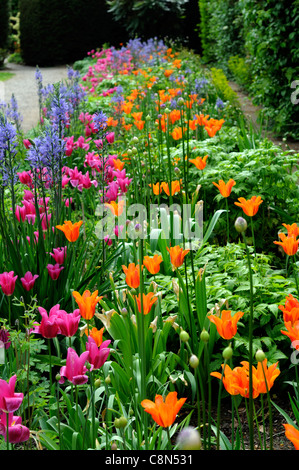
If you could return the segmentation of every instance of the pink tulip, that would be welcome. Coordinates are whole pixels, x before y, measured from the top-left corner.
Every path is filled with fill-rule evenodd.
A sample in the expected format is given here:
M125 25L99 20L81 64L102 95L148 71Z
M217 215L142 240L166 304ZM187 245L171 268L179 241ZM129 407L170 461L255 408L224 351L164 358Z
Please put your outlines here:
M26 149L30 148L31 144L32 145L29 139L23 139L23 143Z
M86 376L87 368L84 364L88 361L89 355L89 351L84 351L79 357L73 348L68 348L67 354L66 365L61 367L60 372L61 377L59 381L60 384L64 384L65 378L71 382L75 385L79 385L84 384L89 380L87 374Z
M20 207L19 205L16 205L16 208L15 215L18 221L22 220L24 222L26 218L26 207L24 206Z
M42 307L38 307L39 312L42 318L41 322L40 324L36 324L34 330L31 332L41 334L43 337L48 339L56 337L59 332L59 326L57 322L57 313L60 309L60 305L58 304L51 308L48 315L47 311Z
M109 144L112 144L114 141L115 136L114 132L111 132L106 135L106 139Z
M55 265L49 264L47 265L47 269L50 276L52 280L57 280L60 274L60 272L64 269L63 265L61 268L60 266L57 262Z
M49 254L54 258L55 262L55 263L60 265L63 264L66 258L67 250L67 246L64 247L54 248L53 251L54 252Z
M30 436L30 431L27 427L22 425L22 418L19 416L14 416L13 413L8 413L3 413L0 416L0 436L1 434L4 438L6 442L7 438L7 423L8 425L8 439L10 443L18 443L23 442L28 440ZM8 424L7 421L7 416L8 418Z
M15 287L15 283L18 276L14 276L14 272L12 271L10 272L5 272L1 274L0 275L0 283L3 293L8 296L12 295L14 291Z
M69 313L69 314L62 310L58 311L56 319L56 321L59 327L59 333L67 337L71 337L75 335L78 329L79 323L81 319L80 309L77 309L73 311L75 312Z
M0 378L0 411L3 411L7 413L11 413L19 409L24 397L23 393L15 393L15 386L17 377L18 376L14 375L10 378L8 383L4 380Z
M103 366L103 365L106 361L110 352L110 350L107 346L111 343L110 339L105 341L98 347L94 339L90 336L88 337L88 341L86 344L86 350L89 351L89 363L92 364L94 369L98 369Z
M9 340L10 336L9 332L3 327L1 328L0 329L0 343L1 341L4 345L4 348L7 349L10 347L11 343Z
M30 291L33 287L35 282L35 280L40 276L36 275L33 276L31 272L28 271L24 276L21 280L23 287L26 291Z

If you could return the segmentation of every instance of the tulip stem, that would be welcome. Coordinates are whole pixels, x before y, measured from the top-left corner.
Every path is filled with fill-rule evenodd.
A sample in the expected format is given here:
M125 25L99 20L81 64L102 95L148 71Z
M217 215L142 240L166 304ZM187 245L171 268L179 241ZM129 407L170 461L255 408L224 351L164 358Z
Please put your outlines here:
M295 259L296 255L295 255L293 256L292 257L293 269L295 281L296 284L297 294L299 297L299 292L298 279L296 271L296 263Z
M7 411L6 416L6 435L7 447L8 452L9 450L9 414Z
M219 385L218 396L217 415L217 427L216 446L216 450L219 450L220 430L220 421L221 401L221 393L223 380L225 368L226 366L227 361L225 358L224 362Z
M253 221L251 216L250 221L251 219L251 225L252 239L254 250L255 256L256 258L256 252L255 239L254 234Z
M225 198L226 204L226 210L227 226L227 245L229 242L229 214L228 203L228 199L227 197Z
M272 414L271 401L270 397L268 384L265 371L263 362L261 362L264 378L267 392L267 396L269 411L269 422L270 446L270 450L273 450L273 427Z
M50 385L50 392L52 388L52 368L51 351L51 343L49 337L48 339L48 344L49 360L49 369Z
M245 246L248 264L249 277L250 285L250 304L249 327L249 425L250 443L250 447L252 451L254 447L253 434L253 382L252 371L253 349L253 282L251 264L250 260L250 256L244 232L242 232L242 235Z

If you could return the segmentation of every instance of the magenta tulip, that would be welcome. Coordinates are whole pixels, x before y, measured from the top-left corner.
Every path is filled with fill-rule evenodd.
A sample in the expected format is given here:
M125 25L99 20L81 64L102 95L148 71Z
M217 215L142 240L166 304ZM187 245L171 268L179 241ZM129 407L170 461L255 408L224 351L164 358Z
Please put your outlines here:
M3 411L7 413L11 413L17 410L20 406L22 402L24 397L23 393L15 393L15 385L17 377L16 374L10 378L8 383L4 380L0 378L0 411Z
M43 307L38 307L39 312L42 317L41 323L38 326L37 324L32 332L40 334L45 338L49 338L48 339L56 337L59 332L59 327L57 321L57 313L61 305L58 304L51 308L48 315L47 311Z
M55 265L49 264L47 265L47 269L50 276L52 280L57 280L62 269L64 269L64 267L60 267L60 266L57 262Z
M5 349L8 349L10 347L11 343L9 340L10 336L9 332L3 327L1 328L0 329L0 342L2 342L4 346Z
M1 434L4 438L6 442L7 438L7 423L8 425L8 439L10 443L18 443L23 442L28 440L30 436L30 430L26 427L22 425L22 418L19 416L14 416L12 412L8 414L8 424L7 421L7 413L3 413L0 416L0 436Z
M104 341L100 346L101 347L98 347L94 339L90 336L88 337L88 341L86 344L86 350L89 351L89 363L92 364L94 369L98 369L103 366L103 365L106 361L110 352L110 350L108 347L111 341L109 340Z
M14 276L14 272L12 271L10 272L5 272L1 274L0 275L0 283L3 293L8 296L12 295L14 291L15 287L15 283L18 276Z
M67 337L71 337L74 336L78 329L79 324L81 317L80 311L81 310L77 309L73 311L75 312L69 313L69 314L62 310L58 311L56 318L57 325L59 326L59 333Z
M79 385L84 384L88 381L88 376L86 375L87 369L85 364L89 358L89 351L84 351L79 357L73 348L68 348L67 354L66 365L61 367L60 372L61 377L59 381L60 384L64 384L65 378L71 382L75 385Z
M54 252L49 254L54 258L55 262L55 263L60 265L63 264L66 258L67 250L67 246L59 248L54 248L53 251Z
M33 276L31 272L28 271L24 276L21 280L23 287L26 291L30 291L33 287L35 282L35 280L40 276L36 275Z

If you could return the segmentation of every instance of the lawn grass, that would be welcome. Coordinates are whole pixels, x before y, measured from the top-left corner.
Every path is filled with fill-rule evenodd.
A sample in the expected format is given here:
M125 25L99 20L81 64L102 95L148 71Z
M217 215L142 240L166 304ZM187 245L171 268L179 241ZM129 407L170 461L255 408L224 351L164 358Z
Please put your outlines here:
M13 77L14 75L14 74L10 72L6 72L0 71L0 81L5 81Z

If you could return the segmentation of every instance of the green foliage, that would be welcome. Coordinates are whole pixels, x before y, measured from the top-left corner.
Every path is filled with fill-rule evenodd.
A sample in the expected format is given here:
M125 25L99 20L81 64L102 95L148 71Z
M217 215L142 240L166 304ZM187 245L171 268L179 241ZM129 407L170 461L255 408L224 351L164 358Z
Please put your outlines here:
M237 83L242 86L246 88L250 85L251 81L252 81L251 72L248 62L242 57L241 57L237 55L235 56L231 56L228 60L228 67L234 78Z

